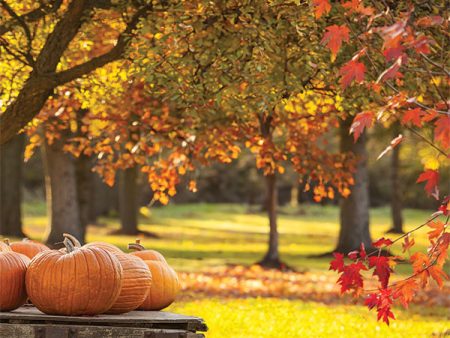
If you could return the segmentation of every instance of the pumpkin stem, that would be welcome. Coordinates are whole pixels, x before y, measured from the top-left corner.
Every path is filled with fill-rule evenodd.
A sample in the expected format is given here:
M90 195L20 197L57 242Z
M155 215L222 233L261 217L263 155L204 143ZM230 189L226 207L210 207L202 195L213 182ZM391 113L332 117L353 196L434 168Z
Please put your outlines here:
M145 249L141 244L137 243L131 243L128 245L128 249L132 250L141 251L145 250Z
M5 238L4 240L3 238L3 242L9 246L10 246L10 242L9 238Z
M71 252L75 251L76 248L71 240L67 237L65 237L63 241L64 246L65 245L67 252L67 253L71 253Z
M77 248L81 247L81 243L79 241L76 237L72 235L67 233L63 233L63 236L66 240L66 238L71 241L71 242L74 247L79 247Z

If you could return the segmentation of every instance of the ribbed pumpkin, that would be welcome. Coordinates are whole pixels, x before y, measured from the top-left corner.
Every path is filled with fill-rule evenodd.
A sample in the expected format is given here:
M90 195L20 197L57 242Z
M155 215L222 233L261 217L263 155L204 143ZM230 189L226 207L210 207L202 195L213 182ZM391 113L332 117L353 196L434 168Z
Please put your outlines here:
M123 282L121 291L119 297L110 309L105 313L116 314L125 313L137 309L144 301L149 293L152 282L152 276L145 262L137 257L123 253L120 249L115 246L108 243L100 242L93 242L85 245L84 247L99 247L104 249L115 255L118 259L123 269Z
M122 285L123 270L119 261L114 255L104 249L95 247L85 248L77 248L68 237L64 235L64 244L67 251L55 250L45 251L33 259L28 268L26 276L26 287L29 298L38 309L47 314L62 315L95 315L103 313L110 309L119 296Z
M43 251L51 250L48 247L41 243L25 238L22 241L18 242L13 242L9 244L11 249L15 252L21 253L31 259L38 254Z
M146 263L152 274L152 283L149 294L143 303L137 308L140 310L161 310L173 303L180 289L177 274L165 261L148 259L141 258ZM139 244L134 243L129 245L129 249L138 250L130 254L134 255L138 252L153 251L151 250L145 250L145 248ZM154 256L150 255L149 257L155 257L159 258L158 255ZM162 255L158 253L161 257Z
M168 263L167 262L163 255L157 251L153 250L145 249L141 244L139 239L136 239L136 242L132 244L129 245L129 249L131 245L137 244L136 245L132 247L136 251L129 253L131 254L139 257L144 260L148 260L159 261L166 263Z
M21 254L10 251L3 246L3 251L0 251L0 311L11 311L21 306L26 302L27 298L25 283L25 279L27 268L30 262L29 258Z

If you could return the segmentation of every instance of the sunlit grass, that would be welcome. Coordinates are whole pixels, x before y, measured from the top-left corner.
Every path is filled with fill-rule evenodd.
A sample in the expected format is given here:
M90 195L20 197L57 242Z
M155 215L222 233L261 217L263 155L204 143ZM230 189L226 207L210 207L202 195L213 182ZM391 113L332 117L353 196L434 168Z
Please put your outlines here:
M257 209L250 211L247 206L231 205L185 204L151 209L149 218L142 217L140 229L155 233L160 237L159 239L147 238L142 241L148 247L161 251L177 269L190 271L225 264L250 264L256 262L263 256L266 249L267 233L268 229L266 216ZM314 205L306 205L297 210L282 207L279 219L280 245L282 259L298 270L319 270L328 269L329 258L315 258L311 256L333 251L338 233L338 207L322 207ZM134 242L134 237L109 234L120 227L118 218L100 218L101 227L89 227L87 241L106 240L126 250L127 243ZM47 222L44 203L25 204L25 230L32 238L43 239ZM389 210L385 208L371 210L371 230L373 238L383 237L390 226ZM426 211L405 210L405 229L411 229L424 222L430 213ZM417 249L425 250L426 236L416 236ZM422 235L426 233L426 229L421 231ZM399 245L394 251L401 250Z
M169 310L203 317L210 328L208 338L237 338L312 337L360 337L364 338L371 337L431 337L432 335L444 337L444 332L450 328L450 324L446 317L449 309L441 308L434 308L431 315L425 310L415 307L411 308L408 312L397 310L398 320L392 322L389 327L377 321L375 315L362 306L336 305L326 305L318 303L289 300L252 298L254 299L236 299L232 300L214 299L177 303L171 306Z

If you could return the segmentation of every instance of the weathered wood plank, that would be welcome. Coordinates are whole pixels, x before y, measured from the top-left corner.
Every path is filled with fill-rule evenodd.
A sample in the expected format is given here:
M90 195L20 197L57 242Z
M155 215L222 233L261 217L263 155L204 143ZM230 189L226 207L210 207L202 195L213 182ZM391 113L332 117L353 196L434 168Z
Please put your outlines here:
M156 311L135 311L120 315L79 316L60 316L46 315L34 307L23 307L11 312L0 312L0 327L4 324L13 324L21 326L30 326L27 324L38 325L56 325L63 326L72 325L95 326L123 328L147 328L158 329L183 330L187 333L201 331L207 331L208 329L203 319L196 317L180 315L175 313ZM0 337L5 336L0 333Z
M74 325L33 324L14 324L0 323L0 337L17 338L100 338L98 337L107 338L204 338L204 335L200 333L188 332L184 330L158 329L127 327L88 326Z
M121 315L102 315L89 317L87 316L64 316L48 315L44 314L34 307L23 307L11 312L0 313L0 322L7 323L47 323L51 324L66 323L90 325L112 326L131 327L144 327L176 329L183 329L191 331L207 331L206 325L201 318L176 314L175 313L156 311L135 311Z

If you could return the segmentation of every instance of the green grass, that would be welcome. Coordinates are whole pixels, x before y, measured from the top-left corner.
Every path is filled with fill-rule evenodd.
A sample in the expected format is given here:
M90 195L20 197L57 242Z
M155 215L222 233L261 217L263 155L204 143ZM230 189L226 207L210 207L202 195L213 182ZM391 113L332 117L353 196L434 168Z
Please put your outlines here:
M376 315L359 306L339 305L325 305L318 303L281 299L218 299L214 298L195 301L179 301L169 309L179 312L203 317L211 329L208 337L371 337L424 337L450 329L448 309L438 308L413 308L409 311L399 311L399 319L389 327L376 322ZM250 212L246 206L231 205L185 204L150 209L150 217L142 217L140 229L158 234L160 239L146 238L142 240L145 246L161 251L178 271L198 271L230 263L249 264L256 262L265 254L268 227L266 216L256 209ZM282 208L279 220L281 258L296 269L326 273L330 258L312 258L313 255L331 251L335 246L338 233L338 208L307 205L298 210ZM99 221L104 226L88 228L88 241L104 240L125 249L127 244L134 241L135 237L108 234L120 227L117 218L103 218ZM31 203L24 206L26 233L34 238L40 239L44 237L47 220L44 203ZM389 208L371 209L371 232L374 239L383 236L390 227ZM404 210L405 229L412 229L426 220L431 212L414 210ZM415 237L417 249L426 250L426 229L422 229ZM407 273L408 269L400 268L401 273Z

